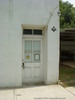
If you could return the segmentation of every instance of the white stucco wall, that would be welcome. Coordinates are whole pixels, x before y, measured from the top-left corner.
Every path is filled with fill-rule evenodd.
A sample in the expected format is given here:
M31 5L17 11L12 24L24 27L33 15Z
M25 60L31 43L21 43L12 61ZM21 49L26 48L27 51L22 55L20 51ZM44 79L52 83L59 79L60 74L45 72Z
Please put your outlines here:
M21 68L22 62L22 27L21 25L23 24L28 25L46 25L49 19L50 13L55 9L53 14L49 22L47 31L46 36L46 41L48 45L47 46L46 55L47 53L46 59L47 57L47 61L45 64L47 68L48 69L44 72L47 73L43 75L45 75L45 83L47 83L48 84L57 82L58 78L58 74L59 74L58 70L59 58L59 17L57 13L59 11L59 7L56 6L59 6L59 0L0 0L0 87L19 86L23 85L22 84L22 66ZM50 29L54 26L55 26L57 30L54 32Z
M22 61L22 34L21 27L19 27L19 24L17 27L17 21L14 20L14 15L13 8L11 4L13 4L12 2L8 2L12 0L0 0L0 87L7 87L20 86L22 83L22 71L21 67Z
M48 33L47 37L48 35L47 40L47 45L48 43L47 48L47 57L48 55L47 60L47 68L48 66L47 73L47 84L50 84L57 83L59 76L59 41L60 43L59 38L59 19L57 15L58 9L56 9L54 13L52 18L51 19L49 23L48 29ZM50 29L54 26L55 26L56 30L55 32L54 32Z

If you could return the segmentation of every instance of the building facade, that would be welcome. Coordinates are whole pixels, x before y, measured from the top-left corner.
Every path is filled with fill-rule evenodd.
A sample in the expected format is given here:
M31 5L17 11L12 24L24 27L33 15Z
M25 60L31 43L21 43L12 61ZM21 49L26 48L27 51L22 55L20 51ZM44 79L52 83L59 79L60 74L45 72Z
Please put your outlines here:
M59 0L0 0L0 87L15 87L22 86L23 83L30 83L43 82L46 84L53 84L58 82L59 74Z

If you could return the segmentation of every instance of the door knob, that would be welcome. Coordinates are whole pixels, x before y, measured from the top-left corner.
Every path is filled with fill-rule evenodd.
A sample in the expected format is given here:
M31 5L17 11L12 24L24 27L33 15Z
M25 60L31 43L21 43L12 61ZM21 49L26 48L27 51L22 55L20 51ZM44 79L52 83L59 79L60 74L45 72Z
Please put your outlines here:
M25 68L24 63L23 61L22 65L23 69Z

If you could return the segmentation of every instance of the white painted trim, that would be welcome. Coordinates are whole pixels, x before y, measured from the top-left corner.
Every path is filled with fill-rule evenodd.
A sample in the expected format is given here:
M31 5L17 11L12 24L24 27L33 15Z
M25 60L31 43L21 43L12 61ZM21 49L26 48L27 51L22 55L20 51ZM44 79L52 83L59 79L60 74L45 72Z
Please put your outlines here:
M43 36L33 35L24 35L22 36L23 40L25 38L30 38L39 39L37 38L41 39L45 37L42 35Z
M21 27L22 25L22 29L42 29L42 30L46 27L48 26L44 25L28 25L22 24Z

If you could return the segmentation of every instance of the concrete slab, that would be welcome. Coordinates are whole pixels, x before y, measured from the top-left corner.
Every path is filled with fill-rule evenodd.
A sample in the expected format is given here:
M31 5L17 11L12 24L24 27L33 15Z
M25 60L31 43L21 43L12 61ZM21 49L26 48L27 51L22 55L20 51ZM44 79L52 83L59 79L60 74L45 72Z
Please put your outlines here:
M75 96L75 86L71 86L73 87L67 87L66 89Z
M0 90L0 100L15 100L15 98L14 91L12 90Z
M64 88L62 86L58 85L52 85L40 86L42 85L38 86L33 85L31 86L25 86L21 88L8 90L0 90L0 100L75 100L75 95L72 93L75 93L75 92L74 88L70 87L72 88ZM68 90L70 89L71 91Z
M75 100L75 96L73 95L64 88L62 86L58 85L49 85L47 86L36 86L27 88L17 89L16 90L16 96L17 100Z

